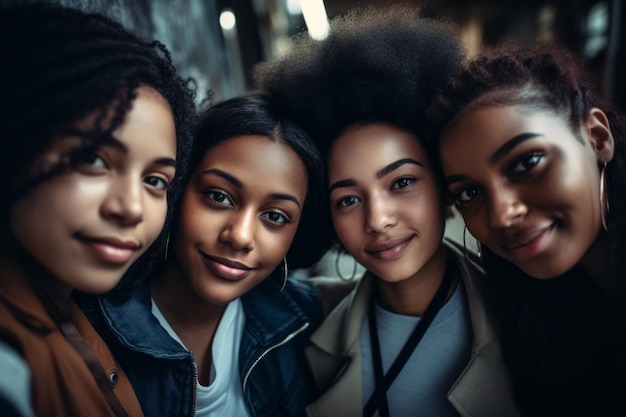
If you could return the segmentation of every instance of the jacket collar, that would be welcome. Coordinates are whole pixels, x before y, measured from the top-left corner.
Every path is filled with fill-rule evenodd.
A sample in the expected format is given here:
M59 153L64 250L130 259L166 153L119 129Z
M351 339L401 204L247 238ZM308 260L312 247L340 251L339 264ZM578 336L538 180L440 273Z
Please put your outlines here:
M29 327L39 331L46 332L56 329L58 325L38 295L38 291L31 279L26 273L21 265L15 257L5 251L0 254L0 300L11 310L15 317Z
M263 347L267 347L283 339L287 335L301 328L303 324L309 320L307 316L291 294L299 284L289 280L285 289L281 292L271 284L270 277L241 297L246 319L245 331Z
M157 318L152 315L152 303L149 280L143 280L133 292L130 298L122 302L118 302L110 295L98 296L98 303L108 327L116 336L125 347L156 357L175 359L187 358L191 354L178 343L170 337L166 330L161 326Z

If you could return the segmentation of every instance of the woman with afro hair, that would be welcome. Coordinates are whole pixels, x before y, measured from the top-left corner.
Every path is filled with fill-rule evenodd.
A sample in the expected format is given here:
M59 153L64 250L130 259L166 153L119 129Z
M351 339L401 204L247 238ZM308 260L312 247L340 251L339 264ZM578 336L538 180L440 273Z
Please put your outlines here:
M287 115L308 131L326 155L329 184L329 209L336 236L345 251L367 269L352 292L338 305L312 337L306 354L316 379L318 396L307 409L308 416L396 416L419 415L448 416L517 416L495 329L498 323L491 311L491 290L482 273L454 245L443 240L447 208L439 166L424 138L426 107L460 67L463 55L453 26L420 17L417 10L405 7L358 10L332 21L328 37L320 42L303 35L295 37L290 54L255 68L257 87L275 97Z
M527 416L559 416L620 415L625 366L624 347L626 268L626 200L623 195L626 185L626 127L623 116L596 94L582 64L574 55L556 45L535 45L524 47L506 42L476 56L450 85L431 110L434 143L438 150L447 185L469 231L483 246L483 264L489 278L498 288L503 332L503 353L513 378L516 399Z
M74 301L77 292L97 294L112 290L126 273L135 277L150 260L149 252L163 252L154 243L162 231L184 175L194 112L194 93L176 73L167 50L159 42L145 42L112 21L101 16L49 5L3 7L0 11L0 55L4 58L0 70L0 175L4 185L0 192L0 395L1 416L143 416L142 410L126 375Z

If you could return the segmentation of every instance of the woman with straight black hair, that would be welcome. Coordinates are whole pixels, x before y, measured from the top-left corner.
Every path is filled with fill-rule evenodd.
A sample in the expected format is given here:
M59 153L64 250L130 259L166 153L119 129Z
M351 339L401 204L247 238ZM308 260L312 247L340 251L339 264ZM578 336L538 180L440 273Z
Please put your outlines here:
M166 264L136 291L121 301L119 296L101 298L96 307L104 320L97 325L125 368L146 414L152 416L301 416L313 392L312 381L304 353L310 335L322 320L324 309L317 290L312 283L290 277L289 270L309 266L319 259L330 243L321 209L325 204L325 180L322 157L306 134L278 112L272 101L265 95L251 94L218 103L201 113L193 148L192 173L185 188L177 221L169 236Z

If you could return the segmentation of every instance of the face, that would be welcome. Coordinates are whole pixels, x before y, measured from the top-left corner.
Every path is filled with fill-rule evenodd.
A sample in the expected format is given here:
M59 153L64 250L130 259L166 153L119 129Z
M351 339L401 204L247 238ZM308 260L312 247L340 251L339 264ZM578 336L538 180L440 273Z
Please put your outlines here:
M438 185L426 152L416 137L404 131L385 124L369 124L351 128L336 139L329 153L328 160L331 211L334 228L341 242L349 253L362 265L377 276L387 282L398 282L414 276L430 261L441 245L444 228L443 207Z
M168 104L157 92L147 87L140 87L123 124L115 130L113 141L102 146L78 164L76 169L46 181L16 202L10 209L10 221L13 234L24 249L65 286L92 293L103 293L113 288L127 269L154 241L163 227L167 209L167 188L175 174L176 140L174 121ZM39 159L35 165L42 166L53 164L79 143L77 138L66 137L58 140ZM77 124L87 128L93 120L93 116Z
M176 251L178 264L183 276L195 293L206 302L223 305L241 296L261 282L282 262L295 236L307 191L307 175L303 163L295 152L287 145L273 141L263 136L247 135L228 139L209 150L193 174L184 194L181 208L179 229L176 239Z
M595 108L580 130L581 139L576 136L565 120L550 113L533 111L524 106L478 108L465 114L443 134L440 144L441 158L446 179L469 231L482 243L498 255L510 261L535 278L551 278L563 274L579 262L595 240L601 228L598 161L610 160L612 156L612 139L604 114Z

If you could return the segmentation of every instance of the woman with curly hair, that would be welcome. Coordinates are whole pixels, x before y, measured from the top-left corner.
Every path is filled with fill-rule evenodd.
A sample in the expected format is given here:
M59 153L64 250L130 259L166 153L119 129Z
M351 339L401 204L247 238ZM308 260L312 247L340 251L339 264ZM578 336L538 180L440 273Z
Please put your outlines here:
M317 383L318 397L307 409L308 416L404 416L408 415L465 416L517 416L495 332L496 318L490 313L490 289L481 272L451 244L443 241L446 213L443 183L437 162L423 137L426 107L460 67L463 55L453 27L420 17L415 9L395 7L382 10L366 9L332 20L328 38L319 42L302 35L294 39L293 50L284 57L258 66L254 71L258 87L274 96L286 113L309 132L323 150L327 163L331 214L334 231L343 248L367 269L352 293L339 304L312 337L307 355Z
M0 407L2 415L47 416L113 416L144 415L123 370L72 299L75 292L104 293L115 287L126 272L133 277L148 260L146 253L161 232L180 185L179 177L184 173L194 110L193 93L177 75L166 49L161 44L142 41L103 16L53 6L39 5L1 8L0 13L0 53L4 59L0 71L0 175L5 185L0 192Z
M625 200L622 194L626 186L626 131L623 117L595 94L580 62L566 50L547 46L524 48L507 42L474 58L437 101L431 110L433 133L448 187L469 231L482 244L483 264L490 279L499 289L500 311L503 321L503 346L505 358L513 376L516 397L525 414L534 416L577 415L612 415L618 409L624 371L624 307L626 235Z

